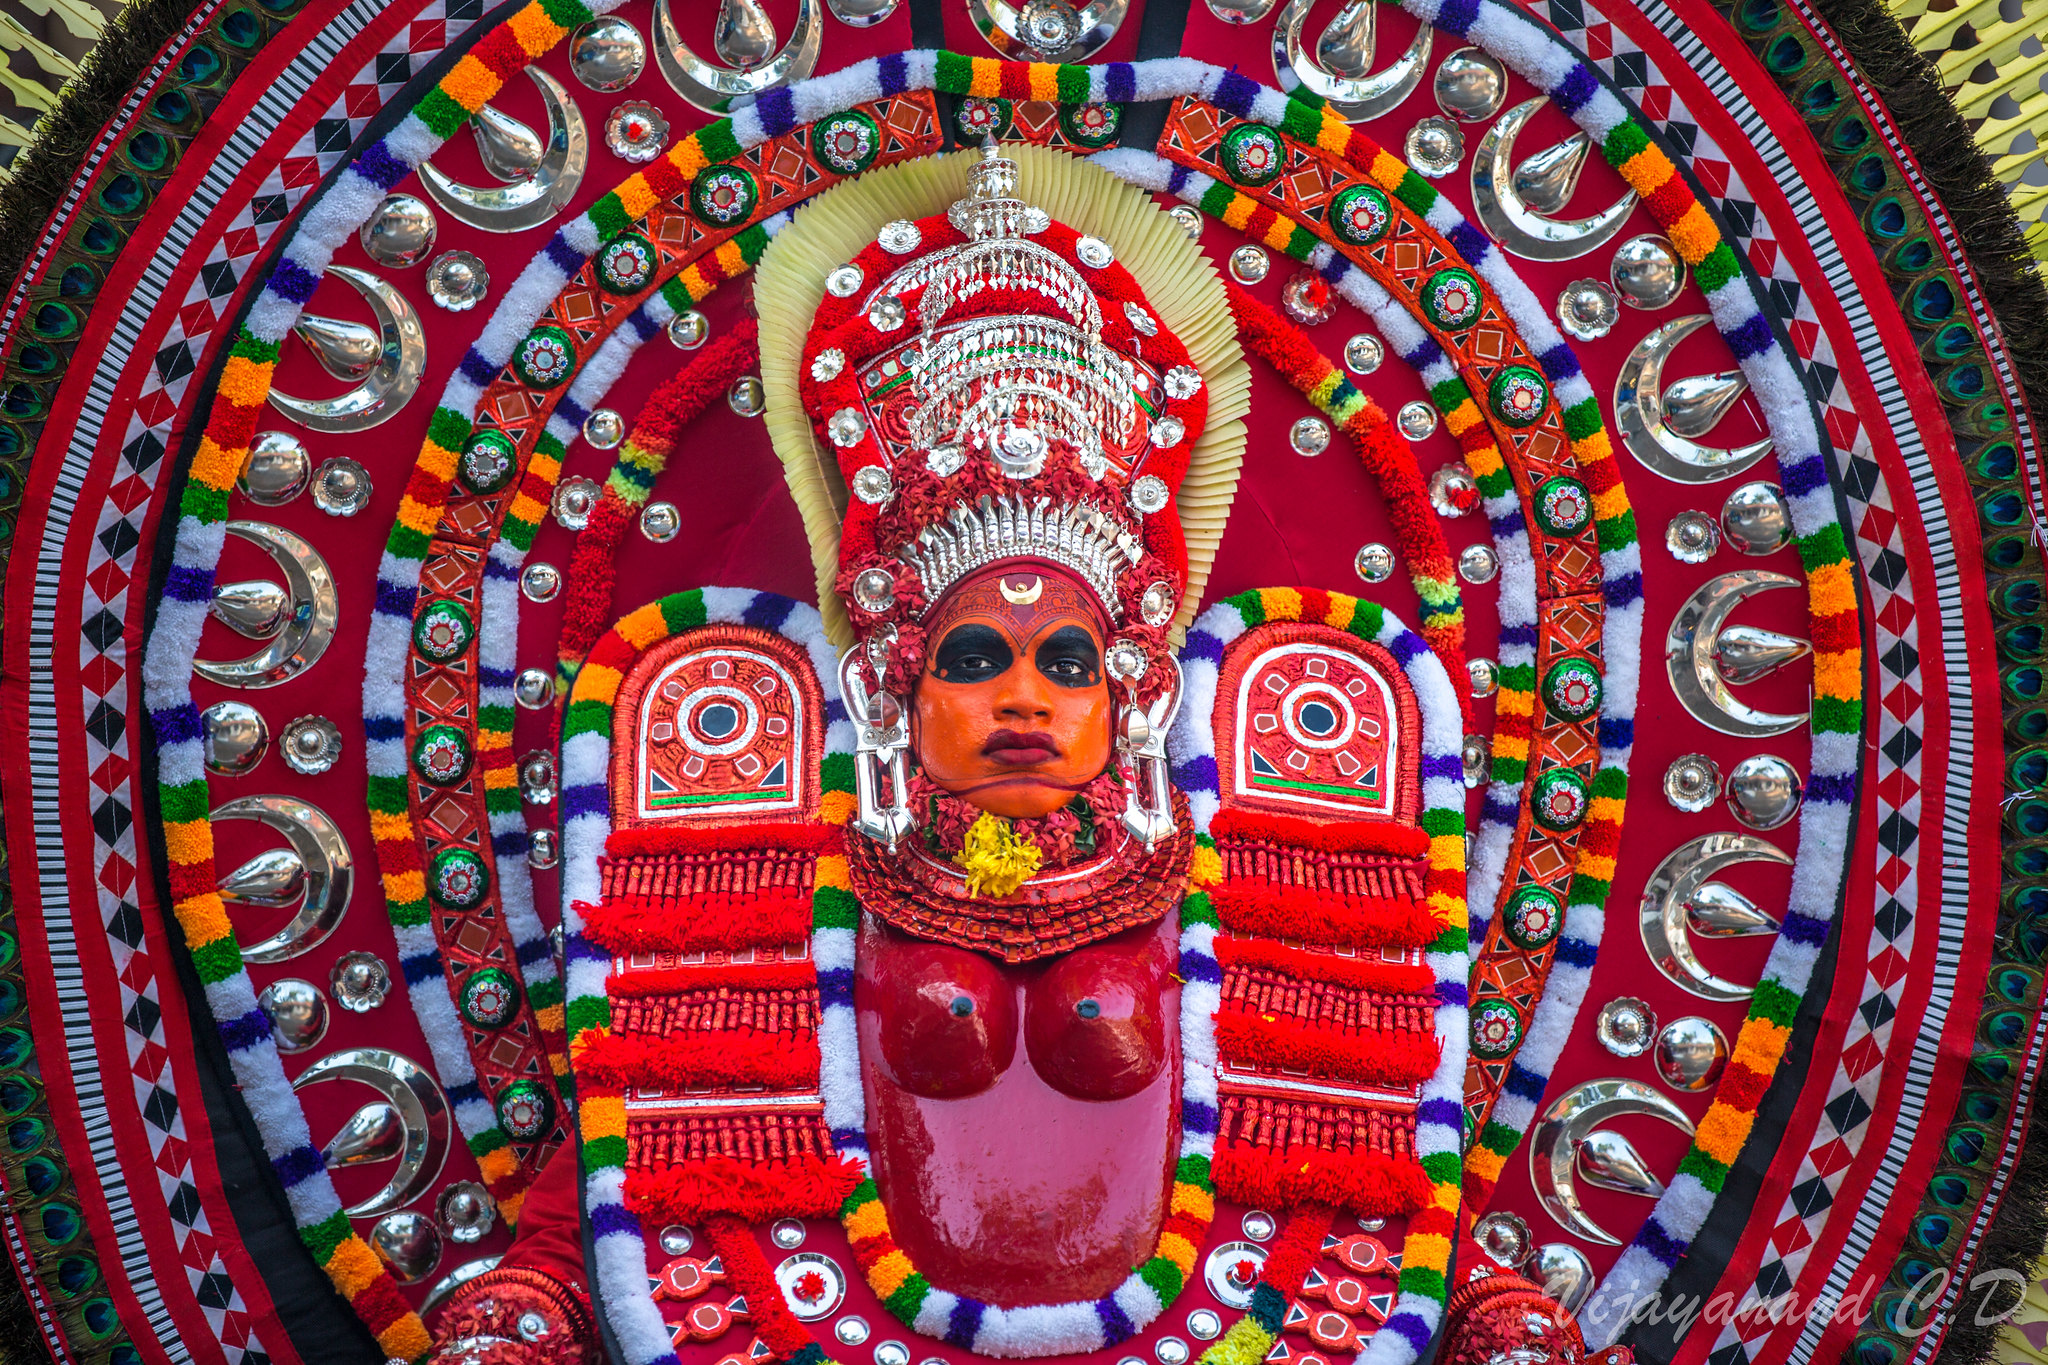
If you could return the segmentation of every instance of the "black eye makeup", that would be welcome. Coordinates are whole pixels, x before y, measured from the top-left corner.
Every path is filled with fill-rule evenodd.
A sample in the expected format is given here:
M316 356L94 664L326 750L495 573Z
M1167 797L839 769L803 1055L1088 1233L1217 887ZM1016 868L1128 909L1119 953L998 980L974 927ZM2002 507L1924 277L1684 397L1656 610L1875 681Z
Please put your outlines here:
M958 683L978 683L997 677L1008 670L1014 662L1012 647L1002 634L991 627L975 623L965 623L946 634L933 656L931 666L933 676L943 681Z
M1087 631L1078 626L1069 625L1059 628L1041 644L1036 653L1035 662L1041 673L1058 685L1074 688L1093 687L1101 681L1100 658L1096 643Z

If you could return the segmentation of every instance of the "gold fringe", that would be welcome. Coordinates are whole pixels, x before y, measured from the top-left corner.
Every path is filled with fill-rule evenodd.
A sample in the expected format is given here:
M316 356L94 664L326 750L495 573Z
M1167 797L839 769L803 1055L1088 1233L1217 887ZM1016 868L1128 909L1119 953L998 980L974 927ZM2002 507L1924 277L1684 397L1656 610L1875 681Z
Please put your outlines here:
M1251 377L1215 266L1149 196L1068 152L1019 144L1005 149L1020 164L1021 195L1058 220L1110 242L1166 325L1180 338L1209 388L1208 424L1193 450L1177 503L1188 545L1189 582L1174 623L1175 643L1198 609L1231 506L1244 454ZM767 395L767 427L806 528L817 575L820 606L828 636L843 649L853 642L845 607L832 588L846 494L834 460L819 445L798 400L798 367L805 338L823 295L823 276L872 242L883 223L940 214L965 193L965 170L979 154L969 150L876 170L821 194L768 246L757 267L755 296L761 335L761 372Z

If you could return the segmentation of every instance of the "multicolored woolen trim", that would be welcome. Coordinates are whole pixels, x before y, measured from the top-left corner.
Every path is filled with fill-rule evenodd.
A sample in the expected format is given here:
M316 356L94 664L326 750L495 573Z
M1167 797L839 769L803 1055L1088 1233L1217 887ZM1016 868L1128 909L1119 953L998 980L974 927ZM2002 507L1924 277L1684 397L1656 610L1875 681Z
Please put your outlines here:
M600 862L611 836L610 785L615 696L639 654L660 642L707 624L737 624L776 631L805 650L819 679L836 677L837 658L815 608L774 594L722 587L671 594L625 617L594 644L578 675L562 721L562 879L568 984L567 1016L572 1063L610 1038L609 953L591 940L580 906L602 903ZM656 1365L677 1360L669 1330L648 1290L645 1237L639 1219L625 1204L626 1114L622 1089L587 1078L577 1104L584 1206L593 1246L592 1277L603 1314L629 1365ZM817 859L814 952L823 1009L818 1038L824 1073L842 1072L854 1051L851 968L854 915L838 909L846 881L844 856L826 853ZM841 824L850 814L852 728L837 697L825 702L824 820ZM826 1120L838 1141L842 1126L860 1132L858 1061L851 1071L856 1109L851 1118L826 1095ZM844 1153L865 1163L865 1144Z
M1592 787L1596 802L1576 834L1573 881L1566 899L1582 913L1567 923L1546 961L1529 964L1545 985L1503 1087L1529 1088L1532 1075L1546 1080L1582 1000L1603 927L1602 914L1618 834L1640 670L1641 566L1634 522L1593 393L1554 322L1498 250L1420 176L1331 113L1298 103L1278 126L1284 139L1304 141L1360 170L1443 236L1495 294L1554 387L1579 476L1592 496L1604 601L1598 666L1602 672L1601 763ZM1554 591L1535 571L1530 520L1522 512L1506 455L1483 417L1467 378L1401 299L1308 228L1206 174L1146 153L1118 150L1094 159L1157 191L1168 192L1310 265L1337 293L1366 312L1404 360L1418 371L1475 474L1501 561L1499 672L1492 776L1475 842L1476 873L1470 927L1475 982L1494 956L1529 956L1499 934L1487 935L1508 868L1521 842L1534 727L1554 721L1537 713L1535 662L1544 628L1542 608ZM1500 1096L1477 1068L1467 1098L1469 1126L1511 1151L1530 1118L1492 1124ZM1467 1188L1468 1206L1481 1208L1499 1173L1483 1152L1479 1189ZM1561 964L1569 974L1553 988L1550 979ZM1258 110L1249 98L1233 113Z
M1442 1056L1422 1091L1414 1150L1431 1182L1431 1202L1409 1218L1395 1309L1359 1358L1363 1365L1410 1365L1428 1346L1443 1316L1452 1239L1457 1230L1463 1099L1468 1037L1462 728L1453 681L1423 640L1376 603L1312 589L1280 588L1239 594L1210 608L1191 626L1181 656L1187 689L1180 720L1168 740L1176 784L1186 792L1204 841L1221 807L1215 716L1224 650L1245 632L1268 621L1306 621L1328 625L1385 648L1402 668L1421 705L1422 827L1429 837L1427 899L1444 925L1425 953L1436 996L1435 1030ZM1186 1034L1197 981L1214 1001L1222 975L1214 957L1218 925L1206 897L1191 896L1182 913L1183 1041L1187 1093L1183 1108L1183 1142L1213 1156L1218 1109L1213 1019L1198 1042ZM1250 1365L1264 1357L1281 1324L1262 1321L1256 1299L1252 1311L1203 1354L1205 1365Z
M1862 663L1855 582L1810 398L1770 325L1756 286L1714 220L1640 121L1556 32L1498 0L1401 0L1406 12L1457 37L1480 43L1553 100L1599 146L1693 269L1719 330L1764 409L1808 582L1814 649L1813 748L1785 925L1772 949L1722 1083L1675 1180L1635 1239L1603 1280L1587 1313L1609 1342L1627 1324L1629 1304L1656 1292L1699 1230L1746 1139L1783 1050L1838 905L1853 815L1862 719ZM1529 1088L1518 1076L1507 1093L1521 1100ZM1541 1006L1525 1055L1545 1021ZM1576 885L1567 925L1580 914ZM1542 1091L1539 1082L1525 1100L1532 1110Z
M443 1081L475 1098L456 1112L472 1149L503 1150L506 1144L493 1107L482 1093L453 1002L421 886L398 878L419 867L419 835L409 813L410 759L405 738L406 680L421 575L454 480L458 453L471 432L488 379L506 370L514 350L597 248L593 217L608 202L602 200L529 263L444 389L380 562L365 664L364 701L369 797L387 900L412 1001ZM750 268L769 237L766 223L676 275L635 307L578 368L538 437L483 567L476 633L479 696L477 766L511 773L510 726L483 723L513 716L520 569L551 498L562 460L590 409L597 407L639 347L729 278ZM573 1096L573 1072L560 1042L565 1029L547 1027L561 999L552 953L532 902L525 814L517 799L490 803L492 871L527 984L526 998L551 1016L541 1020L564 1099ZM516 1166L507 1150L501 1180L516 1197ZM590 244L587 254L568 246L572 238Z
M1318 351L1302 329L1233 283L1226 286L1241 341L1343 430L1353 443L1394 525L1399 552L1424 610L1419 632L1453 678L1466 674L1464 613L1453 561L1410 445L1398 435L1384 411L1355 387L1336 364ZM1457 688L1461 716L1468 732L1472 729L1469 691Z
M383 195L415 171L515 74L559 43L573 27L616 7L620 0L534 0L480 39L392 129L358 155L304 211L232 343L189 473L174 534L172 563L146 655L143 686L161 756L158 795L169 841L174 907L240 1084L304 1241L392 1358L423 1356L429 1343L423 1326L368 1247L352 1230L323 1167L241 959L241 951L217 895L199 719L189 684L225 535L229 495L268 396L280 348L336 251L370 214Z

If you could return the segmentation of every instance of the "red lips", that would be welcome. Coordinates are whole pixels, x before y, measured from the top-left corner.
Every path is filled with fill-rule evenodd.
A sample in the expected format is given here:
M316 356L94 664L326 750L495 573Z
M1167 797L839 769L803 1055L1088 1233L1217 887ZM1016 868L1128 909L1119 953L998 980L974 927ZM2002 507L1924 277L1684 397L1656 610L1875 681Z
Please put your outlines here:
M983 747L982 754L1000 765L1024 766L1052 761L1061 756L1061 751L1052 736L1045 732L1022 733L1006 729L1000 729L990 734Z

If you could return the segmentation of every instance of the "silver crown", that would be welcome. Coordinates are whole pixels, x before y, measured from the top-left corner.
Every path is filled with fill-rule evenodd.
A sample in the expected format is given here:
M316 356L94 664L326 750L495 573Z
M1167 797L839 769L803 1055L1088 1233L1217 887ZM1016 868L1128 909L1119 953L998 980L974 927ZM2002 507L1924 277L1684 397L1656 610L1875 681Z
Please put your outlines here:
M882 292L899 296L921 286L920 314L921 342L912 361L913 392L919 401L908 422L915 445L985 453L1009 478L1037 477L1054 441L1072 447L1090 478L1101 479L1109 467L1104 443L1128 443L1138 418L1132 365L1101 342L1103 321L1095 293L1077 268L1024 234L1044 229L1045 213L1015 197L1019 168L990 142L969 174L969 194L950 209L949 218L970 240L911 263L884 284ZM1033 292L1050 305L1044 313L974 317L948 326L954 311L990 289Z
M1117 591L1117 577L1138 563L1143 552L1139 539L1103 510L1086 501L1053 507L1050 498L982 497L976 506L956 504L946 521L926 528L900 556L921 575L928 602L937 602L957 581L1004 559L1036 558L1060 565L1079 576L1099 597L1112 621L1122 620L1122 606Z

